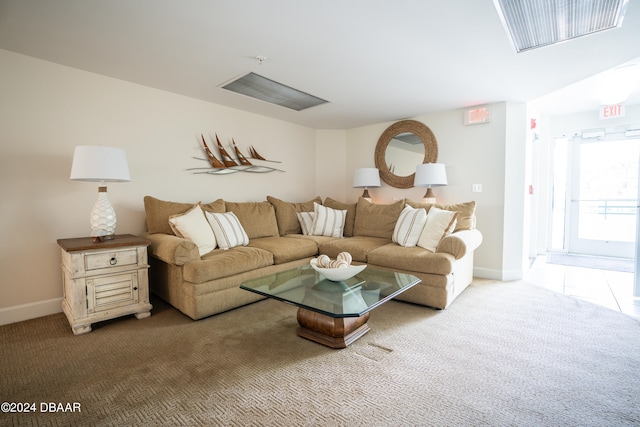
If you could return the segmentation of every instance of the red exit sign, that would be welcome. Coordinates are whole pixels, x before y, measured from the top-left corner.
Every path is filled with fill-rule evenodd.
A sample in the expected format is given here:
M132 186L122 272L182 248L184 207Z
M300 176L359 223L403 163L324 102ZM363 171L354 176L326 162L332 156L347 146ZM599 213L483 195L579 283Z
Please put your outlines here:
M622 104L618 104L614 105L609 105L601 106L600 111L600 119L605 119L621 117L625 117L625 106Z
M487 123L491 121L491 109L487 106L477 106L464 110L464 124L469 125Z

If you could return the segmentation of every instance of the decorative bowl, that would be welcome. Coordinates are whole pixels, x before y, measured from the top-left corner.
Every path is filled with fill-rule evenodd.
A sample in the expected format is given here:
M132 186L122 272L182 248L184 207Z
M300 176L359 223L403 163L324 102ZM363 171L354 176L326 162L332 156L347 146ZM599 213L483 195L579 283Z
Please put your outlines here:
M350 278L363 271L368 265L353 265L348 267L338 268L321 268L317 266L317 259L311 259L310 264L314 270L321 274L327 279L333 281L341 281L346 280Z

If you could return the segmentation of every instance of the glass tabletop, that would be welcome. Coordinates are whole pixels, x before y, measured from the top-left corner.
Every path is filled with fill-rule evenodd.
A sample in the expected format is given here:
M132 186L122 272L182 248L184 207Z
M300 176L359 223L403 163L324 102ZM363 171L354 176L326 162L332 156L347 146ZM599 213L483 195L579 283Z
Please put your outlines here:
M378 270L368 267L352 278L342 281L330 281L316 271L309 265L271 274L246 281L239 287L243 289L333 317L359 317L421 281L418 278L409 274Z

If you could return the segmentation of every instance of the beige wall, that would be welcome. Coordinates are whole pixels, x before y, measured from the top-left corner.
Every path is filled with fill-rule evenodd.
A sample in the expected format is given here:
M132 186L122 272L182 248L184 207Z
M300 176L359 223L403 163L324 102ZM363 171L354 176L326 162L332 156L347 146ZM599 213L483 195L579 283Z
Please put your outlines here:
M133 182L109 184L109 195L118 215L117 233L141 234L146 230L142 198L149 195L168 200L191 202L210 201L219 198L237 201L263 200L267 194L291 201L304 201L318 195L348 202L356 200L363 190L351 188L355 168L374 166L374 149L379 136L392 122L345 130L316 130L0 50L0 68L4 71L0 80L0 175L1 214L0 231L4 242L0 249L0 270L3 274L0 290L0 324L59 312L62 293L57 239L89 235L88 216L97 196L97 184L68 180L75 145L108 145L125 148ZM518 152L508 148L519 145L517 128L523 124L522 105L493 104L493 122L468 127L462 124L462 109L413 117L431 127L439 142L439 161L447 165L449 186L434 189L440 201L452 203L476 199L478 224L484 235L484 242L476 254L476 274L481 277L504 278L503 270L516 275L520 265L504 255L522 245L517 224L505 223L505 214L523 216L518 211L519 195L512 197L504 187L507 180L520 178ZM212 137L216 131L225 145L233 138L243 150L252 145L267 158L282 161L272 165L286 171L262 174L241 173L223 176L192 174L187 168L204 166L205 162L192 158L201 155L198 140L200 132ZM404 197L420 200L425 189L398 190L385 185L371 191L375 202L385 203ZM471 193L471 183L483 184L483 193ZM514 163L507 171L505 164L509 152ZM517 193L518 184L510 191Z
M268 194L288 200L307 200L316 195L316 134L315 130L51 63L0 50L0 94L0 175L1 212L0 229L3 243L0 247L0 269L2 276L0 291L0 324L20 319L21 313L29 313L30 317L59 311L62 292L57 239L89 235L88 216L97 197L97 184L69 181L69 176L74 147L78 145L108 145L125 148L133 182L109 184L109 196L118 216L117 232L138 234L146 231L142 197L148 194L160 198L185 202L210 201L219 198L238 201L261 200ZM252 144L265 157L283 162L273 165L286 171L263 174L240 173L222 176L192 174L185 169L207 165L192 156L202 156L198 143L199 134L213 135L215 131L226 144L233 137L242 150Z
M446 165L448 186L433 189L439 203L455 203L472 200L477 202L477 227L483 232L484 242L476 252L474 274L479 277L507 280L520 278L524 275L523 256L523 233L524 163L524 150L526 111L524 104L498 103L492 105L492 122L468 127L463 124L463 109L458 109L411 117L430 127L438 141L438 161ZM393 121L354 129L347 130L347 179L352 179L354 170L361 167L375 167L374 151L379 137ZM422 188L396 189L382 182L382 187L368 190L373 200L379 203L390 203L402 197L420 201L426 190ZM351 189L347 191L347 201L356 201L363 189ZM482 193L472 193L473 183L483 184ZM508 154L510 167L505 168ZM506 187L505 182L512 183Z

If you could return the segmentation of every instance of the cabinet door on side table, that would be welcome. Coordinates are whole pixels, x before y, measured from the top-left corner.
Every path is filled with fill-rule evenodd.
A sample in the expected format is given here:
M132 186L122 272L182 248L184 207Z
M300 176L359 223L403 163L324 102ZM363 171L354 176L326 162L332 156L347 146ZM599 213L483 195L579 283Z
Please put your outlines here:
M107 310L138 303L139 299L138 294L138 272L127 272L125 273L88 278L86 281L87 305L88 314Z

